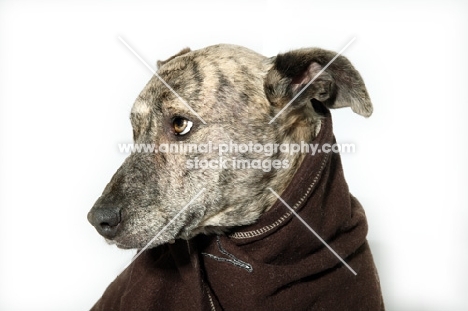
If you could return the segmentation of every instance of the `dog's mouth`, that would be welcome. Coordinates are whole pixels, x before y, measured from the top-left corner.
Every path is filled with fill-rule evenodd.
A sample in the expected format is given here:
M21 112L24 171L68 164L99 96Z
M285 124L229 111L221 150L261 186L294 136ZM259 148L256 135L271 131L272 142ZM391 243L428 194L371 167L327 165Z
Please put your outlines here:
M166 243L173 243L177 239L189 239L193 237L195 230L201 222L203 214L197 213L190 213L177 215L170 217L165 217L149 216L145 217L134 215L130 215L124 211L119 212L119 223L109 221L103 222L96 221L100 216L92 215L96 211L92 211L88 217L89 220L100 234L104 237L106 242L110 245L115 245L119 248L124 249L132 249L153 248ZM148 223L159 223L152 227L148 227ZM160 219L158 221L150 220L152 218Z
M153 240L151 239L146 242L144 237L132 237L134 238L127 237L129 238L117 239L113 240L105 239L109 245L114 245L122 249L133 249L154 248L164 244L173 244L177 238L166 239L162 240L157 239Z
M105 241L110 245L114 245L122 249L135 249L152 248L168 243L170 243L175 240L175 237L170 237L166 236L163 238L158 238L157 234L153 236L149 235L143 235L137 234L133 235L123 234L120 236L115 237L117 238L111 239L105 238Z
M151 242L145 243L140 243L133 241L125 240L121 241L105 239L106 243L110 245L114 245L121 249L137 249L152 248L165 244L174 244L176 240L175 238L166 241L162 241L150 243Z

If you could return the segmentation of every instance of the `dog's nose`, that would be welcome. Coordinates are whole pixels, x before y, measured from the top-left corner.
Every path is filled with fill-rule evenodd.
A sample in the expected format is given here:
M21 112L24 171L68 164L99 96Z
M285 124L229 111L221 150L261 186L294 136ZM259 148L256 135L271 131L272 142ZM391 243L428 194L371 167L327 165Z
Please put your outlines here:
M93 225L100 234L106 238L111 239L115 237L120 223L121 222L120 209L115 207L101 207L89 212L87 217L89 222Z

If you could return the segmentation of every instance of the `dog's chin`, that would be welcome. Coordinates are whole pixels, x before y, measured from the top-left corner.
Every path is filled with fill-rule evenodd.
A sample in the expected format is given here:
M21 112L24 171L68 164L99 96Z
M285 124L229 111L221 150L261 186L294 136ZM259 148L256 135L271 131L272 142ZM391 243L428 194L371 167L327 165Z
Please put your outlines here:
M203 230L199 230L198 224L201 222L197 219L191 219L191 221L183 224L178 224L182 227L177 228L173 228L169 231L164 227L152 235L150 232L140 233L128 233L132 232L131 228L121 228L122 231L117 234L117 236L112 239L104 238L109 245L115 245L119 248L124 249L145 249L154 248L164 244L172 244L176 239L188 240L201 233L207 233Z
M105 239L106 242L110 245L114 245L121 249L143 249L154 248L167 243L171 244L174 243L175 239L166 239L162 240L156 239L154 241L150 239L148 240L141 239L141 240L135 237L134 238L128 239L121 239L117 238L112 240L110 239Z
M114 239L109 239L105 238L105 241L110 245L114 245L122 249L148 249L157 247L164 244L173 244L177 238L178 239L188 240L195 236L195 232L182 229L177 233L170 233L162 234L158 237L159 233L154 236L124 235L115 237Z

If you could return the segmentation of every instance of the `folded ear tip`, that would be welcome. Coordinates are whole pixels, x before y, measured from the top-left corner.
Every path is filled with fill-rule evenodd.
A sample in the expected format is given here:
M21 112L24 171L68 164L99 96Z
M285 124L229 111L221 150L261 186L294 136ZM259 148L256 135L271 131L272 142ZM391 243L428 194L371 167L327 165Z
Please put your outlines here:
M366 101L361 101L357 104L350 105L353 111L354 112L362 116L367 118L371 116L373 112L373 108L372 104L370 100L364 100Z
M369 111L371 112L367 112L361 115L364 116L366 118L368 118L372 115L373 111Z

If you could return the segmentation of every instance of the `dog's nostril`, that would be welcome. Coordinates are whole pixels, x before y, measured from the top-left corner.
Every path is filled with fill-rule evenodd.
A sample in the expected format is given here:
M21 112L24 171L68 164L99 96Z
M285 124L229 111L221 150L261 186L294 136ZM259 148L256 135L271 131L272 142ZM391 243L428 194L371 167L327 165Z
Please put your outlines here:
M109 227L113 227L107 223L103 222L105 223L101 223L100 226L104 228Z
M110 215L110 218L103 220L99 225L104 228L110 227L114 227L118 225L120 222L120 215Z
M106 238L111 239L115 237L120 223L121 222L120 209L115 207L101 207L89 213L88 219L100 234Z

